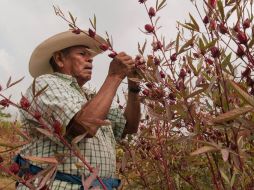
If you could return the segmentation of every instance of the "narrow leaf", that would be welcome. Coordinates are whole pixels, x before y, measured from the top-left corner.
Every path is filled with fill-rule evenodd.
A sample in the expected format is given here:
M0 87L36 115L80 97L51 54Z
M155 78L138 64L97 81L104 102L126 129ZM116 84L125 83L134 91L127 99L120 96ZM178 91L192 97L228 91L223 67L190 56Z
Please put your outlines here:
M218 150L216 147L210 146L204 146L200 148L191 153L190 155L193 156L205 153Z

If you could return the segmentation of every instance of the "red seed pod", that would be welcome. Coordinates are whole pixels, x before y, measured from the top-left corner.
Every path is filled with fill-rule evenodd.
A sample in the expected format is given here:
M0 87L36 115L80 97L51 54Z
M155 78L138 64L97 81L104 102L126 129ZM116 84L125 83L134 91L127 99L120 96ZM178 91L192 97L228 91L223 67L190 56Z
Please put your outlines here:
M153 51L158 51L156 50L162 49L163 46L160 41L159 41L152 43Z
M139 0L137 1L141 4L146 2L148 0Z
M80 34L81 32L82 31L78 28L74 29L71 31L76 34Z
M210 19L209 18L207 15L203 18L203 23L206 24L208 24Z
M205 60L209 65L213 65L213 61L211 59L207 58Z
M145 89L141 92L146 96L149 96L150 93L149 90Z
M156 14L156 12L154 8L152 7L150 7L148 13L150 17L154 17Z
M17 174L19 172L20 168L20 166L16 163L14 163L9 167L9 171L13 173L13 174Z
M160 61L156 56L154 59L154 64L156 65L160 65Z
M26 97L22 96L21 101L20 99L20 103L21 109L22 107L25 111L26 110L30 107L30 103Z
M212 47L210 51L211 51L211 54L213 58L218 58L220 56L220 52L219 48L215 47Z
M240 44L246 44L248 41L249 40L247 36L244 32L240 31L239 33L238 31L237 38Z
M216 30L217 26L217 24L215 20L211 20L210 23L209 27L211 31L212 30Z
M251 73L251 71L250 67L246 67L245 71L243 72L242 73L242 77L249 77Z
M4 107L8 107L10 103L11 102L7 99L3 99L0 101L0 105Z
M147 32L150 33L154 32L154 27L152 25L148 24L147 23L144 27Z
M165 78L165 75L161 70L160 73L161 78Z
M35 111L33 114L33 117L38 120L41 118L41 113L39 111Z
M177 54L175 53L171 55L170 58L171 61L176 61L177 59Z
M148 88L152 89L154 85L152 84L154 83L149 82L145 84Z
M179 76L180 78L184 79L187 74L186 73L185 69L182 68L180 71Z
M91 38L94 38L96 34L96 32L89 28L88 33Z
M111 58L113 58L118 54L116 52L113 52L107 55Z
M173 101L175 101L176 97L174 93L171 92L168 96L169 99Z
M239 22L237 23L236 24L233 29L234 31L238 33L239 31L240 33L240 26Z
M243 23L243 28L246 29L250 27L250 19L247 18Z
M209 0L208 3L209 4L211 8L215 8L217 3L217 0Z
M224 34L228 33L228 28L226 27L224 23L220 23L219 28L220 33Z
M236 54L240 57L244 56L245 54L245 49L243 45L238 45L238 48Z
M61 123L57 120L55 120L53 124L53 128L55 133L59 135L61 135L62 127L61 128Z
M105 51L108 50L109 46L106 44L102 44L99 46L101 50Z
M0 155L0 165L3 161L3 159Z

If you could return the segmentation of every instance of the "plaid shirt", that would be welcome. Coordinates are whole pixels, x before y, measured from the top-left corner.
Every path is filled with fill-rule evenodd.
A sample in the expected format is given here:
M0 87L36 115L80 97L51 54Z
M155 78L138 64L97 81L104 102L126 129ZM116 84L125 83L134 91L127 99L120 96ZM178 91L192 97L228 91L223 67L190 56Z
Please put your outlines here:
M47 89L41 94L33 100L33 89L32 84L28 89L25 96L32 103L29 111L33 112L36 110L43 114L42 117L50 126L52 124L49 118L53 118L61 122L63 128L65 128L74 116L88 100L92 98L93 94L87 89L79 87L76 79L68 75L57 73L39 76L35 81L35 92L37 92L48 85ZM94 138L84 138L77 144L80 151L85 157L87 162L93 167L99 166L99 177L115 177L116 163L116 159L115 148L116 140L120 139L126 122L125 118L119 109L110 109L107 118L111 121L111 125L100 127ZM55 141L37 132L33 127L39 127L30 119L35 120L25 112L22 112L21 116L21 120L25 129L33 138L32 142L24 147L21 152L21 156L53 157L57 153L70 153L69 149ZM77 157L71 156L66 159L64 163L58 165L58 171L70 174L79 175L85 173L85 177L90 175L88 170L83 167L81 168L76 166L76 163L81 162ZM79 189L79 185L69 183L61 181L55 180L51 189L61 190L64 189ZM33 164L44 168L48 165L31 162ZM28 189L22 185L16 189Z

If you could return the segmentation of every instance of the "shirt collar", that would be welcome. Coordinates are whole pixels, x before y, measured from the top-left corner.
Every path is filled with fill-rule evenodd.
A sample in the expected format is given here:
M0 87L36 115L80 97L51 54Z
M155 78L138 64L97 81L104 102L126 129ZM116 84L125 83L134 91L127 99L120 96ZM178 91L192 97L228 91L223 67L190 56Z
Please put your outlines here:
M69 83L69 84L76 83L77 83L76 77L75 79L73 76L61 73L57 72L54 72L53 75L57 76L62 79Z

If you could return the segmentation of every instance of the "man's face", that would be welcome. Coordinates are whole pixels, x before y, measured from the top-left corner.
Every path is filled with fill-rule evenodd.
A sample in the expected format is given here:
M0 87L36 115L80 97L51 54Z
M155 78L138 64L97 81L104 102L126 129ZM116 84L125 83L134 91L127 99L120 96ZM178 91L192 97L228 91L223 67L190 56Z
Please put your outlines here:
M65 56L64 55L62 60L63 62L63 68L62 72L66 74L68 74L76 78L79 84L82 85L91 79L92 71L92 59L91 54L87 49L86 47L82 46L74 46L76 47L71 47L68 51L68 52Z

